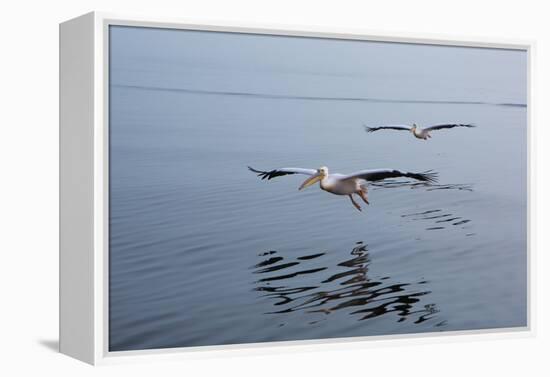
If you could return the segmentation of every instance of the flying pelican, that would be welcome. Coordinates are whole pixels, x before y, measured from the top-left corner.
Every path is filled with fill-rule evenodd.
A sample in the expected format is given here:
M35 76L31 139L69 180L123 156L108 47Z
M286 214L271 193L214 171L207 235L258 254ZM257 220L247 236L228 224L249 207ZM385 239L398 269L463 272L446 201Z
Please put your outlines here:
M418 173L403 172L393 169L384 169L364 170L345 175L336 173L330 174L328 168L324 166L317 169L291 168L281 168L268 171L257 170L249 166L248 169L256 174L264 180L269 180L281 176L296 174L310 175L310 177L303 182L299 188L301 190L320 181L320 189L336 195L347 195L356 209L360 211L362 210L358 203L354 199L352 194L357 194L366 204L370 204L367 197L367 182L379 181L389 178L406 177L429 183L436 182L437 173L429 171Z
M430 132L435 130L446 129L457 127L466 127L471 128L476 126L469 124L444 124L436 125L422 129L413 123L413 126L399 125L384 126L372 127L364 126L367 132L372 132L383 129L400 130L410 131L416 138L426 140L431 137Z

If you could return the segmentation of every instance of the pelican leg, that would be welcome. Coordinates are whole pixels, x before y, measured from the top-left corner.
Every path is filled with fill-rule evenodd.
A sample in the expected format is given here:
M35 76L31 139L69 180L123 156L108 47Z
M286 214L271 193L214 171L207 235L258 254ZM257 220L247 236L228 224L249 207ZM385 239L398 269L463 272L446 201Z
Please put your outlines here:
M368 205L370 204L367 197L367 190L366 188L362 188L362 189L358 191L358 193L362 200Z
M362 210L358 203L357 204L350 193L349 197L352 203L357 210L362 211Z

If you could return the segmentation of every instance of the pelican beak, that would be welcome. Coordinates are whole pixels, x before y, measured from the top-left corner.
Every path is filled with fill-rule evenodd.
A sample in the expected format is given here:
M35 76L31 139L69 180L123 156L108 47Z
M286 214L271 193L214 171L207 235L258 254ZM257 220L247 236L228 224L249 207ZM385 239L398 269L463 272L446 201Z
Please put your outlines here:
M305 180L299 188L299 190L301 190L318 182L322 179L322 175L319 173Z

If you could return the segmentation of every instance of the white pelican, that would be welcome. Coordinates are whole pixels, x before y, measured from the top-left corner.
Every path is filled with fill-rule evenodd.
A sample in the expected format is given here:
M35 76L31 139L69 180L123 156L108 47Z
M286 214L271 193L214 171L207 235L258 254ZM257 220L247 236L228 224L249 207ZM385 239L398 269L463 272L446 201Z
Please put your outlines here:
M367 132L372 132L383 129L397 130L401 130L410 131L416 138L426 140L431 137L430 132L435 130L446 129L457 127L466 127L471 128L476 126L469 124L444 124L436 125L422 129L413 123L413 126L402 125L380 126L376 127L372 127L364 126Z
M303 182L299 189L299 191L319 181L321 189L336 195L347 195L357 210L362 210L358 203L354 200L352 194L356 194L367 204L369 204L366 185L368 181L377 181L389 178L406 177L429 183L436 182L437 173L429 171L421 173L402 172L394 169L384 169L364 170L345 175L336 173L330 175L328 168L324 166L317 169L291 168L283 168L266 171L257 170L249 166L249 170L255 173L264 180L265 179L269 180L280 176L296 174L302 174L311 176Z

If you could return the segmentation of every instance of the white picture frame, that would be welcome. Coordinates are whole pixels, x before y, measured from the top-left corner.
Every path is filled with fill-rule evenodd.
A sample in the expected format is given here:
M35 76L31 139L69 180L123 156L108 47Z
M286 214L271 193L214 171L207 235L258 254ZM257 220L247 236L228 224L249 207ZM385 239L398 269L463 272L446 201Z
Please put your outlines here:
M101 364L144 359L179 358L257 352L292 352L293 347L313 348L349 346L372 346L373 342L409 342L457 340L456 335L470 339L477 337L528 336L533 334L532 302L533 260L530 240L527 245L528 285L528 322L525 328L506 328L412 335L396 335L238 345L232 346L210 346L136 351L108 352L108 210L109 206L108 187L108 123L109 119L108 76L109 26L115 25L276 35L458 46L514 49L526 51L528 61L527 136L528 144L527 188L531 188L532 166L531 162L532 128L532 58L534 41L500 40L479 38L439 37L410 33L366 33L360 30L329 30L306 27L294 28L269 25L245 25L233 23L201 24L183 20L140 17L106 13L92 12L60 24L60 352L91 364ZM531 240L531 194L528 194L528 239Z

